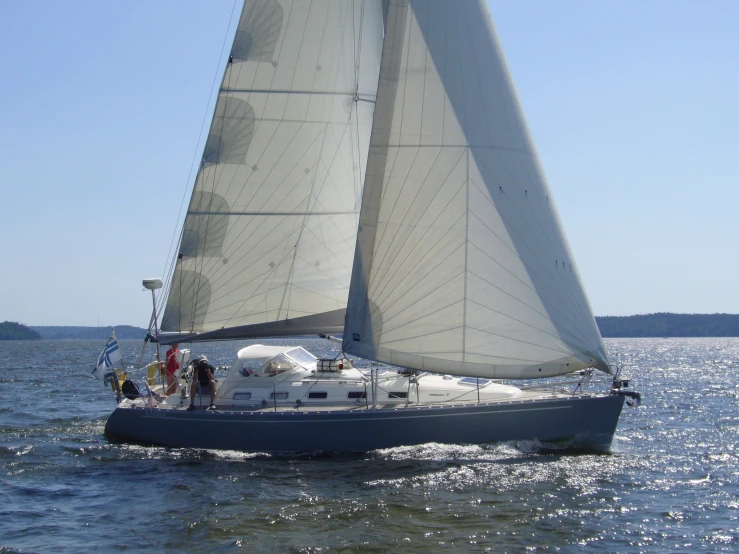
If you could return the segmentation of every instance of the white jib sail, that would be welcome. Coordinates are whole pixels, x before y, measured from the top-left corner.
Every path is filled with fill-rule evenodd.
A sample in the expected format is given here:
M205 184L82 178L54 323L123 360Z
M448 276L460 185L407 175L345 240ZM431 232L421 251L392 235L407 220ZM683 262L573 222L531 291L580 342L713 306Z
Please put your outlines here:
M377 100L343 345L345 351L362 357L418 369L492 378L525 378L558 375L591 365L608 371L605 351L528 130L484 0L390 0Z
M381 0L246 0L242 12L183 229L180 256L170 287L162 326L162 330L201 333L231 328L230 337L249 336L251 327L279 323L300 334L302 317L319 324L342 319L347 300L383 39Z

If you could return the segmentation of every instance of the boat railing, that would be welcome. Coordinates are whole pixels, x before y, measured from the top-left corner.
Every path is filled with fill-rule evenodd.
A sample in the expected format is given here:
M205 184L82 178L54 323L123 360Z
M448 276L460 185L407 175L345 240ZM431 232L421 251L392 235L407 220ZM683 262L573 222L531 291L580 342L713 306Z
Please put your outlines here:
M526 391L545 390L557 390L563 393L570 393L574 396L578 391L582 391L586 385L593 381L594 374L594 370L583 370L577 378L572 378L533 384L517 387ZM575 386L571 391L566 387Z

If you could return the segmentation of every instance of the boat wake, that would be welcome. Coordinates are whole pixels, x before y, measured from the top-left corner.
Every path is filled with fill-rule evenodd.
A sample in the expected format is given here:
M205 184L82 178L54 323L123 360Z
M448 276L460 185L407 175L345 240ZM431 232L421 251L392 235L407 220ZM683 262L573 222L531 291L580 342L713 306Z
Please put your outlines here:
M431 443L421 445L405 446L374 451L374 456L390 460L445 461L499 461L523 455L545 455L556 454L577 455L612 454L610 448L595 447L578 438L574 438L561 441L551 442L532 440L509 441L479 445L462 445Z

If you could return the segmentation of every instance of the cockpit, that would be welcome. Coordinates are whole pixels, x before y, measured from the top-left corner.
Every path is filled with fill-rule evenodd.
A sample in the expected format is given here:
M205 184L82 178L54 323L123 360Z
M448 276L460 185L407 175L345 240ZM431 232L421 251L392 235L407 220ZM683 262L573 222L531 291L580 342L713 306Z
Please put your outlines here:
M273 380L283 374L301 374L316 370L316 358L302 347L294 346L277 346L251 345L240 350L234 363L227 377L219 387L218 393L219 397L231 398L234 391L247 388L266 386L272 387Z
M261 345L254 345L241 350L231 371L239 374L243 377L272 377L292 370L303 371L315 369L316 357L301 347L265 347Z

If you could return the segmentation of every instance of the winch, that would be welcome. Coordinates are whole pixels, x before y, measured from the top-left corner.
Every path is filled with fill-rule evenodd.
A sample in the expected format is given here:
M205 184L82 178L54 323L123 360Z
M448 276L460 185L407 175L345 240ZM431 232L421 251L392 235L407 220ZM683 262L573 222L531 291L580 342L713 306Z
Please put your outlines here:
M318 358L316 361L316 367L317 371L321 371L340 372L340 371L353 368L352 361L342 355L341 357L335 358Z

